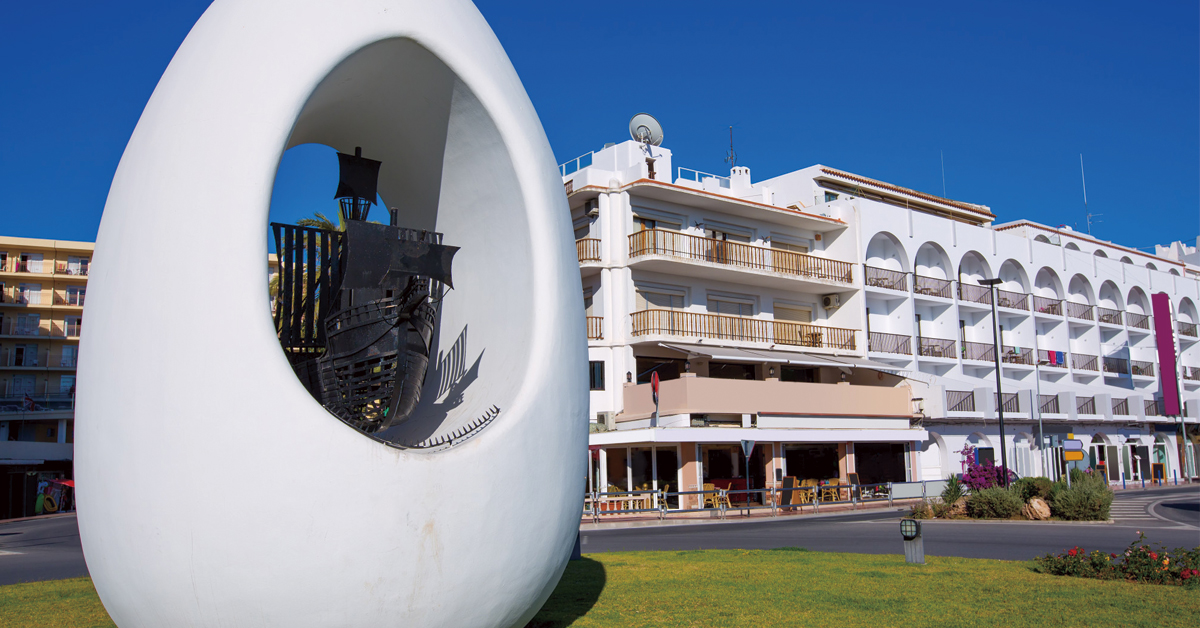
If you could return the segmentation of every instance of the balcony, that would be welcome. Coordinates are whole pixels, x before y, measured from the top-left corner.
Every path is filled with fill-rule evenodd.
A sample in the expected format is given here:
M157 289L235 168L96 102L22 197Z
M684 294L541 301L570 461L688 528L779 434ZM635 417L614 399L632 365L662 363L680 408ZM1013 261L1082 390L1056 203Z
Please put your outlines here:
M53 300L55 305L74 306L83 307L85 302L85 293L71 292L64 294L56 292L55 291Z
M850 263L790 251L714 239L661 229L649 229L629 235L629 255L631 259L646 256L662 256L685 260L784 275L794 278L814 279L845 284L853 284L852 267Z
M874 288L879 288L907 292L908 288L907 273L868 266L864 266L866 286Z
M28 324L21 324L21 320L11 317L4 317L10 320L5 320L0 327L0 335L29 337L50 336L50 330L40 326L35 326Z
M601 259L601 240L592 238L585 238L576 240L577 254L579 263L590 262L599 262Z
M60 412L73 410L74 404L74 395L69 392L56 392L50 393L44 392L44 385L43 391L26 393L17 391L9 390L0 395L0 413L43 412Z
M1028 311L1029 309L1029 295L997 289L997 303L998 307Z
M814 325L794 322L671 310L652 309L632 313L632 336L661 335L695 337L829 349L855 350L855 330Z
M974 394L970 391L956 391L946 390L946 407L948 412L975 412Z
M868 337L869 351L876 352L908 355L912 355L911 336L879 332L869 332Z
M49 361L49 357L48 352L38 352L14 349L5 349L0 352L0 366L20 368L25 367L43 367L48 365Z
M590 340L599 340L603 339L602 327L603 319L602 317L590 316L586 316L587 332L587 338Z
M952 281L927 277L918 274L914 274L914 293L918 295L948 299L952 299Z
M1059 397L1056 395L1039 395L1039 414L1061 414L1059 402Z
M1195 338L1198 336L1197 331L1197 325L1194 323L1190 323L1179 321L1177 324L1178 333L1183 336Z
M71 263L58 262L55 267L55 273L58 274L74 276L87 276L89 272L89 264Z
M1018 394L1014 392L1003 393L1003 401L1001 402L999 395L994 395L997 406L1001 408L1003 412L1016 414L1020 412Z
M1130 312L1126 312L1126 318L1127 326L1131 328L1139 329L1148 331L1150 328L1150 315L1140 314Z
M1162 407L1160 401L1156 399L1152 399L1148 400L1144 400L1144 412L1145 416L1162 416Z
M979 361L994 362L995 356L994 345L990 343L980 343L963 341L963 359Z
M1095 320L1094 311L1095 306L1088 304L1068 301L1066 304L1067 317L1083 320L1091 321Z
M988 305L990 306L992 302L991 289L987 287L970 284L966 284L959 282L958 297L960 301Z
M1066 368L1067 353L1062 351L1044 350L1039 349L1037 352L1037 358L1039 362L1044 362L1047 366L1059 368Z
M1033 310L1035 313L1053 316L1062 316L1062 301L1059 299L1054 299L1037 296L1033 296Z
M1200 381L1200 367L1184 366L1183 369L1183 379L1191 381Z
M956 359L956 344L954 340L920 337L918 346L920 356L937 358Z
M1155 376L1154 362L1131 360L1130 364L1131 368L1131 374L1136 376L1153 377Z
M1030 348L1012 347L1007 346L1003 347L1002 361L1007 364L1032 366L1034 362L1034 351Z
M57 460L71 460L73 456L73 443L67 443L22 441L7 441L0 444L0 458L16 459Z
M1076 370L1099 372L1099 360L1097 356L1081 354L1071 353L1070 356L1072 368Z
M1097 307L1096 309L1097 319L1099 323L1114 325L1118 326L1122 325L1122 311L1110 309L1109 308Z
M1125 358L1113 357L1103 357L1103 370L1106 375L1130 375L1129 361Z
M1095 397L1085 397L1081 396L1076 398L1077 404L1077 412L1080 414L1096 414L1096 406Z
M1112 411L1113 415L1122 416L1130 416L1128 400L1127 398L1112 398Z

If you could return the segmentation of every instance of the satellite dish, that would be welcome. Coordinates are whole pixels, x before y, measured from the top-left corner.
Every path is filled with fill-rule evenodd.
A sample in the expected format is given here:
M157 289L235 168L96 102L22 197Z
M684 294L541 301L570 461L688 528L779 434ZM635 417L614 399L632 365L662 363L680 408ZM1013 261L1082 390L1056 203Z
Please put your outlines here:
M629 128L630 134L633 139L648 145L652 145L657 146L661 145L663 138L663 132L661 124L651 115L644 113L639 113L630 119Z

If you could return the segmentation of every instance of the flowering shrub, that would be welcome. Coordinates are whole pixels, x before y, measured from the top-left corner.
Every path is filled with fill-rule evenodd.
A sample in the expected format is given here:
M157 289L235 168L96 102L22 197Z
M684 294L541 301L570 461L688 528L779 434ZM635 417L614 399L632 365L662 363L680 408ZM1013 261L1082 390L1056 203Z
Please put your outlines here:
M962 477L962 482L973 492L1001 485L1002 474L1004 470L989 460L985 460L981 465L973 462L967 464L967 470ZM1015 482L1016 476L1010 469L1009 474L1009 482Z
M1139 537L1121 554L1106 553L1096 550L1089 553L1079 547L1072 548L1058 555L1048 554L1035 560L1035 571L1048 574L1162 584L1180 585L1191 588L1200 588L1200 546L1190 550L1179 548L1169 551L1161 547L1154 549L1144 543L1145 535L1139 531Z

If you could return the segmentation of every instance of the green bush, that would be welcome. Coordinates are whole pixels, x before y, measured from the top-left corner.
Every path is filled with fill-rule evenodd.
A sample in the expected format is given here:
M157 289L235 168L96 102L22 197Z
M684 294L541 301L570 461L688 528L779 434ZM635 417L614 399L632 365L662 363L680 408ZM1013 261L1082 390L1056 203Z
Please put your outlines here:
M1103 521L1108 520L1114 495L1106 483L1099 483L1085 479L1077 482L1073 475L1070 489L1063 483L1055 483L1051 493L1050 508L1053 515L1061 519L1077 521Z
M1053 482L1047 478L1041 477L1029 477L1020 479L1011 486L1024 503L1036 497L1045 500L1049 498L1053 484Z
M933 518L934 514L931 502L922 500L912 505L910 508L909 518L916 519L928 519Z
M953 504L964 496L964 487L957 476L951 475L948 479L947 484L941 495L941 499L944 504Z
M1012 517L1019 513L1024 504L1023 500L1012 490L1000 487L992 487L973 492L969 498L966 505L968 514L973 518L984 518L1007 519Z

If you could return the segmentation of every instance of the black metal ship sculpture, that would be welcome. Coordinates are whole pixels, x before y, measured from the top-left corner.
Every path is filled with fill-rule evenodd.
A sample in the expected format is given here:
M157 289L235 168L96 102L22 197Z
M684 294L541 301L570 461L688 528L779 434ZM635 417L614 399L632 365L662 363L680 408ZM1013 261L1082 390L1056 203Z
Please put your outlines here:
M458 247L443 245L441 233L398 227L396 211L391 211L388 225L366 221L375 199L380 162L364 158L356 147L355 156L339 153L340 179L337 192L344 231L315 227L272 223L279 266L274 318L280 341L298 378L316 399L340 419L369 434L403 423L417 406L428 367L438 305L445 290L452 288L451 264Z

